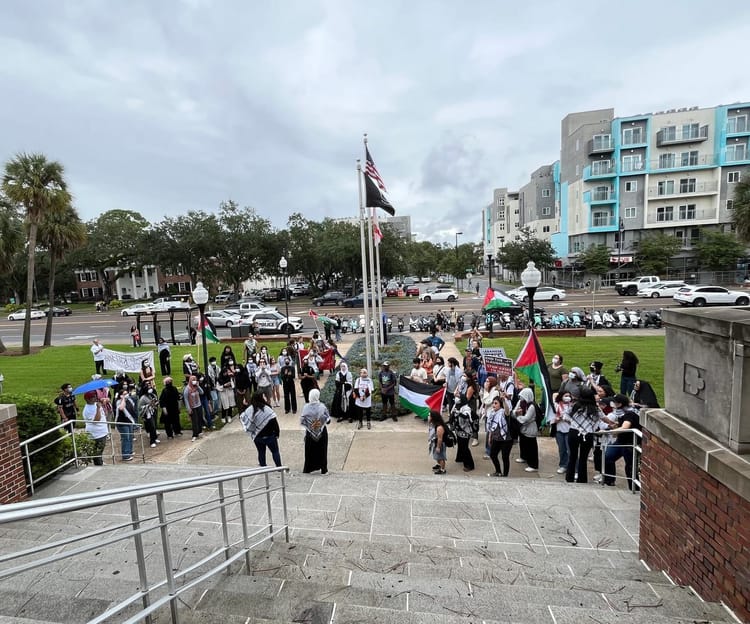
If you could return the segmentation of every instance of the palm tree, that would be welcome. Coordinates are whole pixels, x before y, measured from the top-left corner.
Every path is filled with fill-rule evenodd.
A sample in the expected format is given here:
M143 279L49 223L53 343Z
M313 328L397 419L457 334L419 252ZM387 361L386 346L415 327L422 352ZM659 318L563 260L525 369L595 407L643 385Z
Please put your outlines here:
M736 232L739 239L743 242L750 243L750 175L746 175L744 179L736 184L734 193L733 204L733 218L736 228Z
M50 212L45 215L39 225L38 232L39 245L48 249L50 265L48 293L50 305L50 312L47 318L43 346L51 346L53 314L51 310L54 306L54 294L57 263L68 253L84 245L87 237L86 229L74 207L68 204L63 209L54 212Z
M30 354L31 306L32 308L36 247L38 226L45 214L64 208L70 201L62 165L55 161L50 161L42 154L31 154L21 153L5 164L5 170L2 180L2 191L11 202L20 206L25 212L25 219L28 230L27 249L28 257L27 270L26 315L23 332L22 355Z
M15 255L22 248L24 240L21 223L12 207L10 203L0 197L0 272L6 273L10 272ZM0 337L0 353L4 352L6 348Z

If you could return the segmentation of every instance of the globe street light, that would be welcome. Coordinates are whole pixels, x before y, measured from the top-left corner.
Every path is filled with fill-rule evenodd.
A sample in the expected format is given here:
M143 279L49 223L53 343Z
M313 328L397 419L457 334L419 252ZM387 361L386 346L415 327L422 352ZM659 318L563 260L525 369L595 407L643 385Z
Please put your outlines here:
M283 255L279 262L279 267L281 271L283 280L284 296L285 307L286 321L286 330L288 341L290 338L291 328L289 322L288 300L287 279L287 268L288 264L286 259Z
M207 371L208 358L205 334L205 307L209 298L209 292L204 286L202 282L197 282L192 292L193 301L199 306L199 329L201 333L202 340L203 370Z
M526 290L528 297L528 309L529 313L530 329L533 329L534 325L534 295L541 282L541 273L536 267L534 261L529 261L526 268L521 275L521 281Z

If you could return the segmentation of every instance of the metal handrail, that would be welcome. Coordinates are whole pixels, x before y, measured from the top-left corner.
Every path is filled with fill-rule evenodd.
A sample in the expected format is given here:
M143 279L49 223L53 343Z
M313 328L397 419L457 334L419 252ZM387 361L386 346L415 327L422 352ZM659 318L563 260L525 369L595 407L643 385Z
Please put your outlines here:
M88 422L82 419L77 419L61 423L47 430L20 442L20 449L28 477L28 486L31 494L35 493L35 486L41 481L63 470L71 465L76 465L80 462L98 457L115 462L118 455L115 449L114 436L109 436L107 442L110 449L109 453L104 453L100 456L84 455L79 455L75 433L85 433L85 428L76 428L75 424L84 424ZM44 474L34 478L31 468L32 458L37 454L57 444L61 444L65 439L70 439L73 452L72 456L68 459ZM50 442L33 450L29 449L31 444L61 430L63 431L63 435L54 436ZM139 434L140 454L134 453L134 456L138 457L145 463L145 449L143 437ZM97 422L105 422L112 430L119 422L107 420ZM137 432L143 432L140 424L134 423L134 438Z
M633 443L629 445L615 444L607 443L605 439L602 445L602 457L601 472L602 478L599 484L603 485L606 477L616 478L617 474L609 474L605 472L605 461L606 451L608 447L617 447L632 448L632 470L631 481L633 485L631 489L631 494L636 494L641 488L641 481L639 477L640 458L642 454L642 444L643 434L641 430L635 428L624 430L629 433L633 433ZM594 432L598 435L606 436L612 433L611 429Z
M178 597L245 557L245 571L250 569L249 550L283 533L285 541L289 542L289 531L285 476L289 468L283 467L244 469L214 475L193 477L140 486L119 488L101 492L67 495L51 500L36 500L5 506L0 514L0 526L14 522L22 522L104 507L123 502L129 503L130 517L109 526L43 543L22 551L0 556L0 580L89 553L120 542L134 540L139 578L137 590L92 619L90 623L103 622L141 601L142 607L133 616L129 610L127 622L151 621L151 614L169 604L172 623L179 623ZM173 563L169 527L218 510L221 520L222 545L208 554L202 553L197 561L182 565ZM216 497L175 507L175 501L166 499L169 494L189 489L216 485ZM251 532L246 506L254 499L265 495L268 521ZM145 561L154 559L160 549L165 577L154 582L149 580ZM283 523L275 527L270 497L276 492L281 492ZM231 540L228 527L237 525L237 519L228 517L227 508L238 506L241 537ZM149 534L156 543L154 551L145 553L143 536ZM156 511L143 515L143 507L153 500L156 504ZM226 492L226 485L236 481L237 491ZM278 484L272 484L270 478L278 475Z

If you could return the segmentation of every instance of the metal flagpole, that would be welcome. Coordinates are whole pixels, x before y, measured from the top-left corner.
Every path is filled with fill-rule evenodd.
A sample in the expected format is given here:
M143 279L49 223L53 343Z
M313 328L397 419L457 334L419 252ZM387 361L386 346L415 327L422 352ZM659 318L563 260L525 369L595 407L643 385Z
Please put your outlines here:
M375 263L372 221L371 215L368 215L368 228L370 268L371 288L373 295L373 316L377 315L377 302L374 290L377 286L375 279ZM379 359L379 323L377 318L374 318L372 323L373 329L373 338L374 356L376 360ZM367 287L364 290L364 299L367 303ZM369 332L369 325L366 330ZM370 369L370 374L373 374Z
M385 333L388 328L383 326L383 307L381 285L380 261L379 244L375 246L375 257L376 277L377 281L376 286L376 301L378 312L378 318L377 323L380 330L380 341L379 343L381 347L385 345ZM373 207L373 218L375 226L379 229L379 225L377 215L377 209Z
M368 371L372 375L372 362L370 346L368 304L366 288L367 278L367 270L365 241L364 222L366 217L363 199L361 162L358 158L357 163L358 189L359 193L360 229L361 252L362 272L364 295L365 339L366 343L366 359Z

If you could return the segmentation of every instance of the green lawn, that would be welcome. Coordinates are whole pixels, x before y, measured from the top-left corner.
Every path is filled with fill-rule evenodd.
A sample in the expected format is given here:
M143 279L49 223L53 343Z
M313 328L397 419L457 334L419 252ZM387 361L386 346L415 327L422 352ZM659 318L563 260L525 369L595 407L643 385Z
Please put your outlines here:
M606 337L589 336L585 338L563 338L541 337L540 341L548 363L554 353L562 353L566 368L578 366L588 373L589 361L598 360L604 363L603 373L617 390L619 386L619 375L613 370L620 361L623 350L632 350L639 357L638 377L650 381L660 400L663 401L664 338L660 336ZM70 382L75 386L90 380L95 368L88 346L49 347L29 356L0 355L0 370L5 376L3 392L12 394L23 393L54 399L62 383ZM182 380L182 356L189 352L196 358L200 358L200 345L171 347L173 376L179 384ZM503 346L508 357L515 359L524 343L525 337L485 339L486 346ZM225 344L208 344L208 353L219 358ZM267 342L270 354L277 355L283 346L284 342ZM236 357L242 358L242 343L231 343ZM157 387L162 386L158 362L155 352ZM122 346L118 346L117 350L129 352L145 350ZM463 342L458 350L463 354Z

